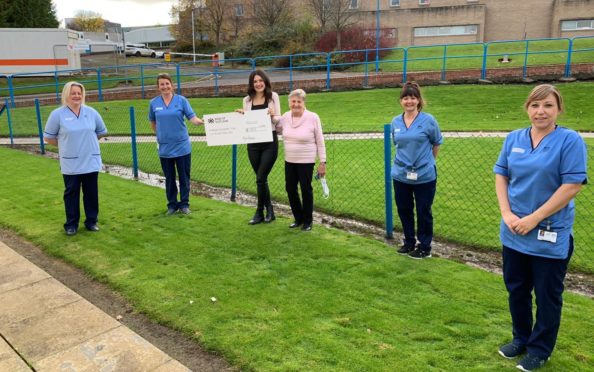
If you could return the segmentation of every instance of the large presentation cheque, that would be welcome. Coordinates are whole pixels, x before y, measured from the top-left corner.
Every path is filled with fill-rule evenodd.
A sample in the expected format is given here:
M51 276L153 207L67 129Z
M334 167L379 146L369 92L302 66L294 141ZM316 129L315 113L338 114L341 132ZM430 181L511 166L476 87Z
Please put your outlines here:
M266 110L255 110L253 111L246 111L243 115L237 112L208 115L204 115L204 119L207 141L207 146L214 146L238 144L258 143L263 142L272 142L272 138L271 119Z

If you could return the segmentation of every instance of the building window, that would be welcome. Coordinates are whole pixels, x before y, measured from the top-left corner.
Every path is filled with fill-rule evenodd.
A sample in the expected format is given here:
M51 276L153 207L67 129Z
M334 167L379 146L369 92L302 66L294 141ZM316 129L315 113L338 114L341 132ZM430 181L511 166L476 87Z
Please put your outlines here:
M358 1L359 0L350 0L349 3L349 9L358 9L359 6Z
M390 0L389 3L390 7L399 7L400 5L400 0Z
M414 37L424 37L447 36L470 35L476 35L478 32L478 25L467 25L465 26L456 26L434 27L430 27L414 28Z
M594 20L572 20L570 21L562 21L561 27L562 31L570 31L589 30L593 30L594 28Z
M239 17L244 15L244 9L242 4L236 4L235 7L235 15Z
M430 4L430 0L419 0L419 5L428 5Z

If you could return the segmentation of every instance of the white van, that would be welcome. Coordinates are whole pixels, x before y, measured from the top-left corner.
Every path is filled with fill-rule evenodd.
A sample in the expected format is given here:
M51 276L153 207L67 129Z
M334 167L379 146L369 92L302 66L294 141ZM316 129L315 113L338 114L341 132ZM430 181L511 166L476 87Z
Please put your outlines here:
M126 43L125 52L126 56L132 56L141 57L139 56L150 57L155 58L157 54L156 54L155 50L148 48L147 48L145 44L138 44Z

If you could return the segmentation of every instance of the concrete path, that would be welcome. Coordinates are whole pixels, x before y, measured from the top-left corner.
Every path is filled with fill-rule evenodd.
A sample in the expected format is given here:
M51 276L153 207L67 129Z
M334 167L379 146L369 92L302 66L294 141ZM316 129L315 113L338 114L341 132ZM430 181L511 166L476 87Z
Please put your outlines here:
M134 371L161 371L166 372L188 371L190 370L105 313L56 280L0 241L0 371Z

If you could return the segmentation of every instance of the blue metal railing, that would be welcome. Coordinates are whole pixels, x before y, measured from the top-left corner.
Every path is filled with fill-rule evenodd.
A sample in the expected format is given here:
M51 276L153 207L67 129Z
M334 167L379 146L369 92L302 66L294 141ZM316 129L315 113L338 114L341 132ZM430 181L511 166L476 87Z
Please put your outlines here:
M117 66L6 75L0 75L7 83L0 82L0 96L8 97L11 107L15 106L16 96L52 91L58 103L62 85L67 81L75 79L84 84L88 90L96 90L99 102L104 99L103 94L107 86L130 83L139 86L142 98L146 98L147 86L153 86L157 74L164 71L172 72L177 82L177 92L181 93L182 84L190 81L204 85L203 81L212 81L215 96L219 94L222 79L246 74L258 68L271 72L288 73L289 89L293 89L295 80L318 78L311 75L296 76L296 72L320 72L319 79L325 74L325 89L332 89L332 72L339 70L362 75L362 86L368 86L370 72L378 75L383 68L401 74L402 82L406 82L410 71L439 71L441 80L447 80L447 72L460 68L453 67L451 61L464 59L468 68L480 70L480 79L487 79L490 70L509 65L498 65L496 60L499 56L516 59L513 67L522 68L522 78L528 78L528 67L539 64L531 60L538 55L552 55L549 60L559 61L554 63L564 65L563 77L568 78L572 75L572 64L577 56L594 50L594 36L579 37L497 41L481 43L443 44L435 45L353 50L266 56L217 60L208 59L186 62L170 63L166 62L136 65ZM45 79L33 84L27 78ZM369 64L375 64L374 68L370 69ZM378 57L384 55L383 60Z

